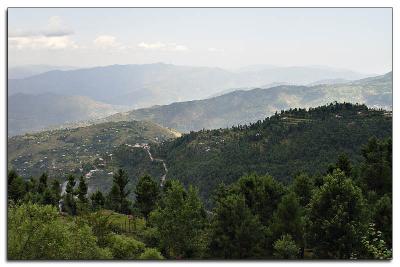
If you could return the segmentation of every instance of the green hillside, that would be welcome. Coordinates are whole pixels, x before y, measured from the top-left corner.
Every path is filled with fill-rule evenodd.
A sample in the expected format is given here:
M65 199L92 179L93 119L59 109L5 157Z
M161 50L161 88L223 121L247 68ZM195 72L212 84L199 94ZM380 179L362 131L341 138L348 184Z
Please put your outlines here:
M49 167L36 169L34 162L43 155L71 168L77 160L89 164L89 177L79 179L79 184L74 176L69 176L64 195L57 180L48 181L46 174L28 181L11 169L8 174L8 258L12 260L39 259L75 259L79 260L100 259L128 260L137 259L208 259L392 259L392 112L383 110L370 109L363 105L335 103L317 108L286 110L253 124L224 129L193 132L174 139L175 133L152 123L144 122L105 123L88 127L29 135L9 139L9 152L18 169L26 177L36 171L49 171L56 179L75 172L66 169L58 174ZM167 181L160 186L160 179L166 176ZM94 187L100 188L103 192L92 192ZM81 146L88 150L86 154L81 152ZM86 172L77 169L75 174Z
M178 133L150 122L129 121L131 122L115 122L103 123L80 128L48 131L20 136L16 136L8 139L8 169L14 169L23 177L39 176L42 172L47 172L51 178L57 178L63 181L67 174L85 175L89 173L89 188L91 192L97 188L106 189L111 185L112 173L118 166L128 170L132 181L141 174L148 173L157 177L161 176L164 170L161 162L151 161L146 151L140 147L135 147L135 144L148 143L156 143L176 137ZM140 168L135 167L140 162Z
M230 184L246 173L270 174L275 178L282 181L289 181L296 173L304 171L314 175L325 171L330 163L334 162L341 153L347 153L353 162L359 162L361 157L359 149L371 137L385 138L391 136L392 130L392 120L391 113L386 111L369 109L364 105L340 104L332 104L308 110L302 109L294 109L282 112L264 120L247 126L240 126L229 129L207 130L192 132L158 147L157 156L165 159L169 169L168 178L177 178L187 185L193 184L199 187L201 194L205 200L220 182Z
M15 168L23 177L38 176L43 172L48 172L51 177L56 177L63 180L67 173L82 174L89 174L89 191L96 189L108 190L111 185L112 172L121 167L128 171L132 183L142 174L147 173L159 179L167 173L167 179L177 178L187 185L192 184L198 186L203 199L208 201L210 193L221 182L230 184L246 173L270 174L278 180L289 181L297 173L303 171L313 174L324 172L337 158L339 154L346 153L355 164L361 158L359 149L371 137L385 138L391 136L392 128L391 112L380 110L370 109L363 105L341 104L331 104L307 110L301 109L291 109L252 124L230 128L192 132L176 139L176 133L149 122L119 122L105 123L74 129L42 132L37 134L14 137L9 139L9 168ZM134 147L138 143L150 143L149 152L142 147ZM148 155L152 153L153 161ZM165 161L167 170L163 167Z

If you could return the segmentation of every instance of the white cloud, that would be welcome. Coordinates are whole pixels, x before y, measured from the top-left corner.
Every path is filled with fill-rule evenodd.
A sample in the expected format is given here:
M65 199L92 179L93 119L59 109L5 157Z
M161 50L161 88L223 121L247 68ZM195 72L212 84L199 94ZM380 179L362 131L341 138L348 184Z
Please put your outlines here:
M96 47L98 47L102 49L108 49L113 48L122 49L126 48L125 46L118 42L117 41L116 37L111 35L101 35L97 37L96 38L93 42L94 43Z
M214 48L212 47L207 49L208 52L217 53L223 53L226 51L224 49Z
M158 42L156 43L148 43L142 42L138 44L138 47L145 49L153 50L162 49L166 47L166 44Z
M74 49L78 47L73 40L71 40L69 36L53 36L49 37L45 36L32 36L28 37L8 37L8 43L10 48L19 49L49 49L53 50L70 48Z
M189 50L186 46L174 43L160 43L162 42L148 43L142 42L137 45L140 48L147 50L152 50L171 51L187 51Z
M173 48L173 50L178 51L187 51L188 49L186 46L182 45L175 45Z
M55 36L64 36L73 34L73 32L69 27L65 25L61 17L57 16L53 16L49 18L48 23L46 28L42 31L43 35L50 37Z
M55 16L51 16L48 20L46 27L39 29L34 30L30 29L11 29L8 35L8 37L30 37L37 36L56 37L72 35L75 32L67 26L66 26L61 17Z
M54 50L61 49L74 48L78 48L78 46L69 36L74 32L66 26L60 17L54 16L49 18L47 26L41 29L35 30L19 29L13 30L11 29L8 35L8 41L10 48L15 49L49 49Z

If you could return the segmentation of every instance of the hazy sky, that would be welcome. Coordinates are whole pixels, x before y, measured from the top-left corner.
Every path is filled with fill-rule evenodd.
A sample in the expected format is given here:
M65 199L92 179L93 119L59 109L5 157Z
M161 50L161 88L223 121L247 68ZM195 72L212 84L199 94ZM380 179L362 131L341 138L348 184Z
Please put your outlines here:
M160 62L183 65L215 66L226 68L236 68L249 65L260 64L289 66L298 65L322 65L350 69L367 73L383 73L392 69L392 10L388 8L334 8L330 9L302 8L280 9L276 8L242 9L225 8L215 9L184 9L168 8L162 9L80 8L53 8L15 9L8 10L9 65L42 64L80 66L88 66L118 64L136 64Z

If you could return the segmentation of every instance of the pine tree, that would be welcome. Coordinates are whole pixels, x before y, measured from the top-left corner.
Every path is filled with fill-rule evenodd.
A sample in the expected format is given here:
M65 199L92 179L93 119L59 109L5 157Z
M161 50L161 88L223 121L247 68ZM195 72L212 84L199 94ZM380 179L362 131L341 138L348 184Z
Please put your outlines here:
M270 176L261 176L254 174L241 177L234 185L232 189L235 193L241 194L245 197L246 205L251 209L252 213L258 215L261 222L265 225L269 223L272 217L273 213L285 192L285 187L279 182Z
M136 205L147 221L148 216L151 211L155 209L157 200L158 200L160 193L160 189L158 185L150 176L147 175L140 177L135 189L136 199L135 205Z
M337 168L343 171L346 176L350 178L352 174L352 168L351 163L347 155L345 154L341 154L338 158L336 165Z
M260 258L264 255L265 230L257 216L252 214L251 210L246 204L245 198L239 194L230 194L216 202L216 207L213 211L214 215L211 226L211 232L209 249L209 253L212 258L233 259Z
M103 208L105 204L105 199L101 191L97 190L96 192L91 195L90 200L91 198L91 204L93 212Z
M160 238L160 246L166 253L169 258L198 258L202 256L205 249L204 233L206 215L202 204L198 194L197 190L192 187L186 192L182 184L177 181L172 181L169 188L163 196L163 205L152 211L149 218L150 224L155 226L157 233Z
M291 192L286 195L282 197L282 199L277 208L274 214L271 226L270 227L273 239L276 240L285 234L289 234L293 239L297 246L304 248L304 220L302 216L303 212L298 199L294 192Z
M18 174L13 170L11 170L8 174L8 198L16 202L23 199L26 193L26 184L22 177L18 176Z
M365 202L360 188L357 187L353 181L345 176L344 171L336 170L331 174L329 174L325 177L323 186L317 190L310 201L308 234L314 253L318 258L325 259L329 258L340 259L347 259L351 258L353 254L357 254L361 248L361 238L366 228L366 223Z
M55 200L56 200L56 204L57 204L61 196L61 187L60 182L56 179L54 179L51 184L51 191Z
M295 177L291 185L291 190L296 194L299 199L301 206L305 207L309 202L312 196L312 192L315 187L314 182L314 181L311 177L304 173L295 176Z
M274 257L278 259L297 259L299 255L300 248L297 246L296 242L292 239L291 235L285 234L287 235L282 235L282 237L274 242L273 249L274 247Z
M66 193L64 197L64 200L65 208L69 214L74 215L78 214L77 213L77 206L75 198L75 188L74 190L76 183L75 178L73 175L69 175L67 179L68 179L67 185L66 188Z
M368 142L362 149L362 153L364 160L361 166L361 178L362 184L365 188L365 190L370 191L376 192L380 196L387 194L391 194L392 188L392 155L391 140L383 141L379 142L377 138L373 137Z
M78 198L81 203L87 203L88 200L87 197L88 186L87 185L84 177L80 175L79 182L77 193Z
M44 192L47 188L47 183L48 177L47 173L44 173L40 176L39 181L38 188L38 192L39 194L43 194Z
M112 209L118 212L122 213L127 214L131 212L130 202L127 198L130 192L126 189L127 183L128 185L129 179L127 174L124 170L120 169L114 174L113 179L113 185L107 197L107 206Z

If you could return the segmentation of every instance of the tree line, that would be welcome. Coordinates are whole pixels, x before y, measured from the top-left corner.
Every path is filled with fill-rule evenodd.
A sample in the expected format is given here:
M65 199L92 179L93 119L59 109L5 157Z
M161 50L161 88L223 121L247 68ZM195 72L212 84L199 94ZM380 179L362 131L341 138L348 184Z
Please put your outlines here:
M83 177L68 176L65 193L61 195L60 183L54 179L50 182L46 174L41 175L38 180L33 178L26 181L13 171L8 173L8 258L13 259L390 259L392 255L392 146L391 139L380 140L372 137L361 149L362 163L353 164L345 154L340 155L334 164L330 165L324 174L312 176L302 171L295 175L290 183L285 184L268 175L249 174L228 185L221 183L212 193L212 209L206 210L197 188L190 185L185 187L179 180L168 179L163 187L149 175L141 176L134 188L128 188L128 175L122 168L114 174L112 187L105 195L100 190L88 195L88 187ZM116 215L133 217L135 221L144 223L141 229L133 233L124 232L112 227L110 215L105 214L104 210L112 210ZM134 199L130 197L131 189L135 195Z

